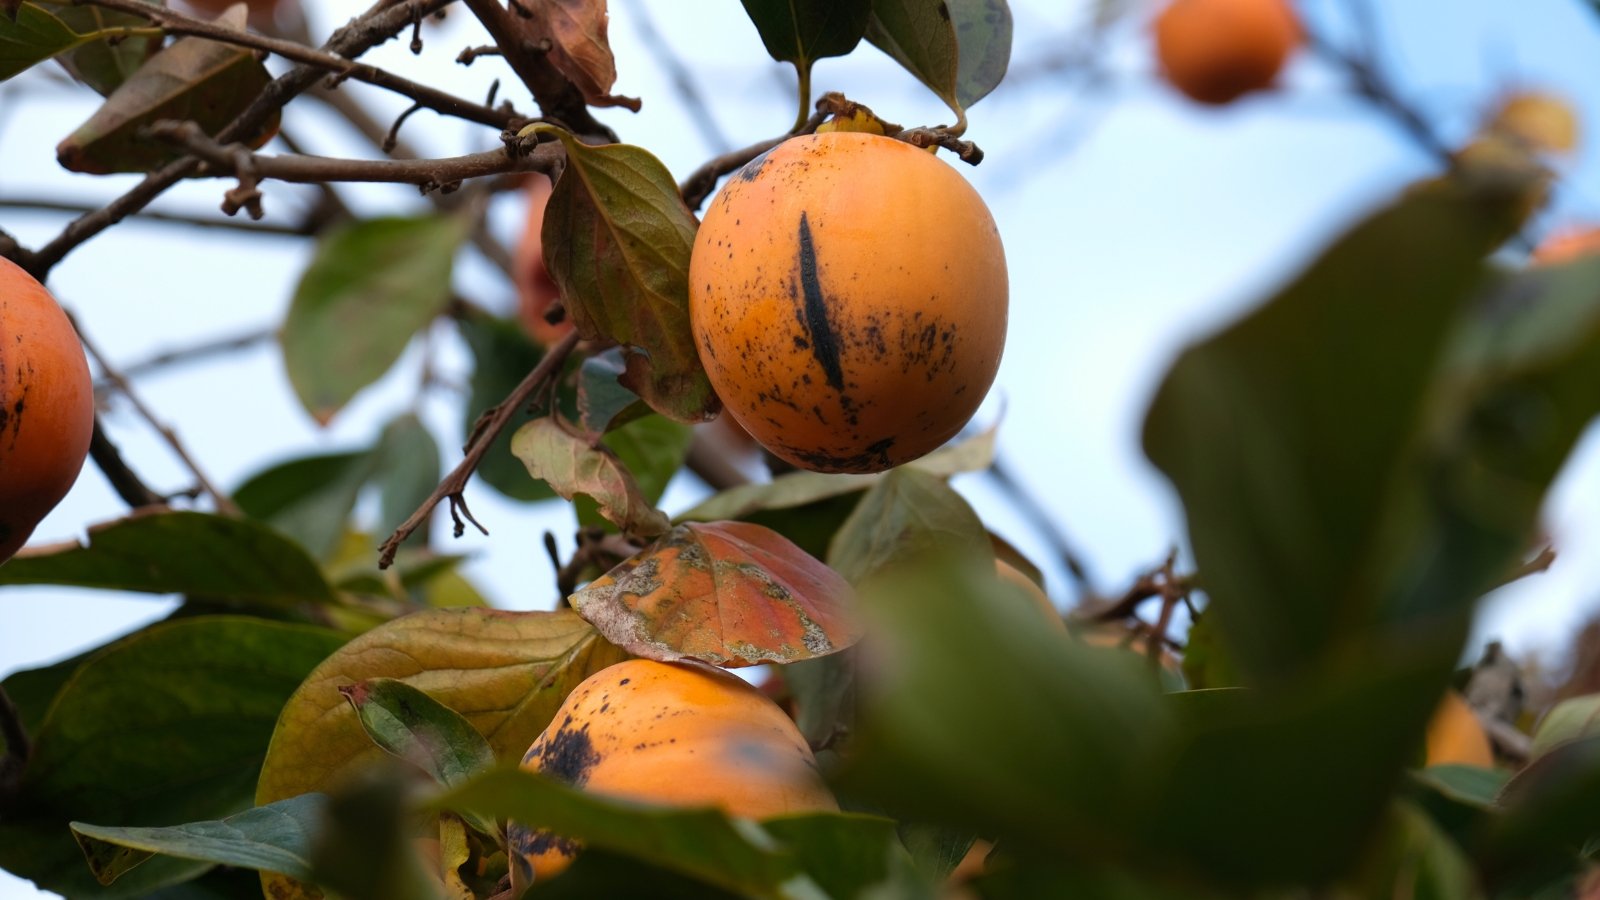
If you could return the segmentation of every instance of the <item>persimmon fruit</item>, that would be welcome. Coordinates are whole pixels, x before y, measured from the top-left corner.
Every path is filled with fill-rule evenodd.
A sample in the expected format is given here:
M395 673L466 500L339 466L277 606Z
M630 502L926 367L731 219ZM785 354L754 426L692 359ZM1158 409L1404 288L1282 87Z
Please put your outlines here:
M758 688L725 671L700 663L667 663L638 659L607 667L575 688L524 757L522 766L602 795L676 807L716 807L733 816L758 819L789 813L838 809L837 804L818 772L810 747L788 716ZM579 848L570 839L512 824L509 828L510 842L532 865L536 880L554 876L567 866Z
M1193 100L1210 105L1225 105L1248 93L1270 87L1301 38L1300 26L1288 0L1172 0L1156 18L1154 28L1158 60L1165 80Z
M1600 227L1564 229L1553 233L1536 247L1531 256L1531 262L1542 265L1555 265L1572 262L1600 253Z
M93 389L87 364L72 324L47 290L20 267L0 257L0 563L8 559L23 546L37 525L65 496L77 478L87 454L93 430Z
M1486 731L1472 708L1459 693L1452 691L1444 696L1429 723L1426 734L1426 749L1425 766L1459 764L1486 768L1494 766L1493 748Z
M793 137L734 174L709 207L697 234L690 263L690 321L701 361L729 414L771 453L799 467L824 472L876 472L919 457L953 437L977 410L998 370L1007 325L1008 279L998 228L980 196L948 163L898 140L855 131Z
M542 232L546 209L553 187L549 177L541 173L533 173L528 178L526 191L527 201L525 225L513 252L513 279L518 295L518 317L525 332L540 345L548 347L557 343L574 329L570 316L552 324L546 317L547 310L561 299L560 290L547 270L543 249Z

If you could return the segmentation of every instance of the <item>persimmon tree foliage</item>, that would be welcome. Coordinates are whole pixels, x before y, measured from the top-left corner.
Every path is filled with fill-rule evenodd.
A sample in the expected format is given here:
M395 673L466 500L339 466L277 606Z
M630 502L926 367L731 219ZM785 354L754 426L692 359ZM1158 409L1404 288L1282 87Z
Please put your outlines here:
M622 142L591 110L640 104L617 93L602 0L382 0L317 44L288 0L202 14L135 0L0 0L0 78L56 64L104 104L56 147L68 170L144 175L129 191L31 248L0 231L0 253L41 284L79 248L186 178L223 178L225 212L259 217L276 181L326 186L301 231L317 241L279 335L292 389L308 415L329 423L436 320L451 322L474 357L461 455L443 451L414 415L393 418L366 450L287 459L224 491L190 459L197 489L167 497L127 465L98 421L87 455L133 510L71 546L30 547L0 565L0 582L180 596L177 614L89 652L0 682L0 867L69 897L267 898L710 897L1591 897L1600 871L1600 697L1571 698L1528 726L1490 722L1500 754L1491 760L1480 716L1451 692L1477 599L1534 568L1539 502L1600 402L1600 261L1583 248L1524 264L1514 248L1554 183L1546 158L1571 144L1566 109L1537 96L1507 103L1459 153L1439 148L1438 171L1350 227L1247 313L1174 359L1144 419L1143 449L1182 497L1193 571L1169 559L1120 593L1089 590L1064 623L1037 586L1038 568L992 532L948 481L993 466L996 432L970 430L932 452L860 453L844 475L800 470L770 455L771 478L748 480L749 435L701 426L746 392L743 361L695 339L690 280L750 246L784 249L740 260L737 276L794 305L795 334L780 313L751 414L784 408L775 438L881 425L846 354L872 352L898 403L969 414L994 372L934 379L968 331L1003 332L1005 266L980 200L926 210L916 248L889 222L922 196L923 169L982 162L965 114L1005 77L1013 28L1005 0L743 0L764 47L797 74L799 112L789 133L712 159L679 182L645 145ZM517 502L570 502L579 530L547 612L489 608L430 522L476 525L462 490L475 477ZM822 196L762 222L736 220L697 244L698 214L726 176L758 184L766 153L804 135L842 131L919 148L904 169L878 174L897 199ZM359 61L447 10L476 18L493 43L462 55L499 57L514 79L483 103ZM286 105L338 101L347 79L399 93L414 104L361 160L272 152ZM1185 49L1161 69L1226 73L1210 105L1267 87L1304 35L1285 3L1221 3L1231 16L1272 15L1270 52L1242 63L1193 27L1217 0L1181 0L1159 43ZM855 98L811 90L818 60L882 50L949 106L952 124L891 125ZM510 265L524 320L502 320L451 289L452 266L470 244ZM482 125L485 151L441 160L388 156L417 109ZM428 215L357 218L331 186L356 180L417 185L435 205ZM845 317L830 305L827 240L852 240L867 306ZM1366 97L1424 136L1365 55L1316 41ZM527 190L534 214L512 257L482 227L488 197ZM667 481L687 468L715 493L674 517L657 508ZM739 328L740 284L717 285L719 327ZM966 319L945 329L897 277ZM769 664L759 691L710 668ZM113 387L128 386L90 344L92 321L78 335ZM0 447L0 497L16 496L15 472ZM811 158L777 167L804 192ZM932 248L949 258L902 271L908 253ZM746 191L776 209L793 199L769 185ZM757 355L762 328L742 328L740 354ZM1195 624L1181 636L1168 627L1186 604ZM14 298L0 281L0 339ZM832 406L795 400L812 383ZM926 330L894 332L891 313Z

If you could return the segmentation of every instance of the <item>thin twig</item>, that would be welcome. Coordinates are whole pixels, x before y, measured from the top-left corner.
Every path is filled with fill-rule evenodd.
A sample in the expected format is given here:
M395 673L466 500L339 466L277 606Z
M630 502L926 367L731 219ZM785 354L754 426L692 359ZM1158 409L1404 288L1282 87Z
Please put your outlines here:
M526 155L514 155L504 148L464 156L436 159L401 159L363 160L294 155L265 155L252 152L239 145L224 145L209 137L194 122L163 120L148 127L152 136L175 143L216 171L238 175L247 163L252 177L299 183L352 182L414 184L425 190L449 189L468 179L520 171L551 172L562 153L558 142L545 142Z
M552 348L504 400L483 415L472 431L462 460L443 480L419 509L406 519L380 547L379 568L390 567L401 544L428 519L439 503L448 500L454 523L454 535L459 538L465 531L463 517L486 535L488 531L473 518L463 499L465 487L495 439L534 393L558 375L579 340L577 332L571 332Z
M146 209L129 217L141 221L166 225L235 230L249 233L304 237L312 232L304 225L287 225L213 216L191 215ZM102 205L23 196L0 197L0 208L67 213L81 215L91 213Z
M122 368L122 374L125 379L131 380L173 365L194 362L213 356L222 355L245 349L270 341L276 337L276 328L262 328L240 334L161 352ZM107 386L103 383L96 385L97 393Z
M137 509L146 507L167 505L166 499L147 485L124 461L118 448L106 436L101 419L97 414L94 419L89 455L115 492L130 508Z
M642 44L655 58L658 64L667 72L680 99L710 152L720 154L728 152L733 145L717 122L711 106L701 91L692 71L658 31L645 3L631 2L628 9Z
M505 128L520 117L508 108L492 108L467 100L364 63L355 62L342 56L310 48L302 44L257 33L229 28L140 0L76 0L94 6L143 17L159 25L170 34L189 35L243 47L271 52L291 61L320 68L343 78L355 79L408 97L418 105L450 116L501 129Z
M1546 545L1533 557L1523 562L1507 574L1489 590L1496 590L1529 576L1547 571L1557 558L1557 552L1552 545Z
M237 517L241 512L228 495L221 491L198 464L174 431L158 419L153 411L133 389L129 381L110 361L93 340L89 338L75 317L68 314L85 350L100 368L104 376L130 403L142 418L158 433L193 476L198 486L214 500L218 513Z

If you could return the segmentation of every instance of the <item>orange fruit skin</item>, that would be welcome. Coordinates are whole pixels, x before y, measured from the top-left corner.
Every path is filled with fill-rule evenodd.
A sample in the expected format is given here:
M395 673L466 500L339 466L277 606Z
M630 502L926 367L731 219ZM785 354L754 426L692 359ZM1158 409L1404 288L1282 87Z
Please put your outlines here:
M993 218L977 193L950 165L901 141L864 133L837 132L789 139L735 174L710 205L696 238L690 265L690 318L701 361L730 415L766 449L798 467L823 472L876 472L921 456L953 437L978 408L998 369L1007 325L1008 281L1003 249Z
M1444 696L1428 726L1426 736L1426 766L1457 764L1489 768L1494 766L1492 746L1486 732L1475 713L1460 694L1452 691Z
M527 215L524 229L513 251L513 278L518 294L518 316L524 330L535 342L547 347L556 344L574 329L570 316L555 324L544 319L545 311L561 297L559 289L546 268L542 245L542 231L546 207L553 188L549 177L541 173L532 173L527 180Z
M75 331L62 310L47 290L21 268L0 257L0 562L4 562L22 547L39 521L59 503L75 482L87 454L93 429L93 391L89 370Z
M1539 245L1532 253L1531 259L1534 263L1544 265L1556 265L1573 261L1600 253L1600 228L1581 228L1560 231L1553 234Z
M716 807L731 815L755 819L806 811L837 810L837 803L819 775L810 747L788 716L757 688L723 670L702 664L631 660L603 669L574 689L543 734L532 744L521 765L599 794L675 807ZM510 841L532 863L536 880L551 877L566 868L578 848L569 840L513 824L509 828Z
M1284 0L1174 0L1158 15L1154 27L1158 60L1166 80L1194 101L1215 105L1224 105L1247 93L1271 86L1290 54L1301 43L1301 30L1290 4Z

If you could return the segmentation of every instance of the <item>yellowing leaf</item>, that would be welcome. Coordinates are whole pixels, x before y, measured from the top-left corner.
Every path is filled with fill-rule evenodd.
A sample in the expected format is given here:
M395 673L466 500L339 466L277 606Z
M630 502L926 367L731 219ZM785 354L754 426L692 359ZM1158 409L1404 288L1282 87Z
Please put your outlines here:
M568 432L554 418L544 417L521 427L512 439L512 452L523 461L532 477L547 482L553 490L569 500L580 494L591 497L599 505L601 514L623 531L647 536L659 534L668 528L668 520L644 495L634 477L615 456Z

